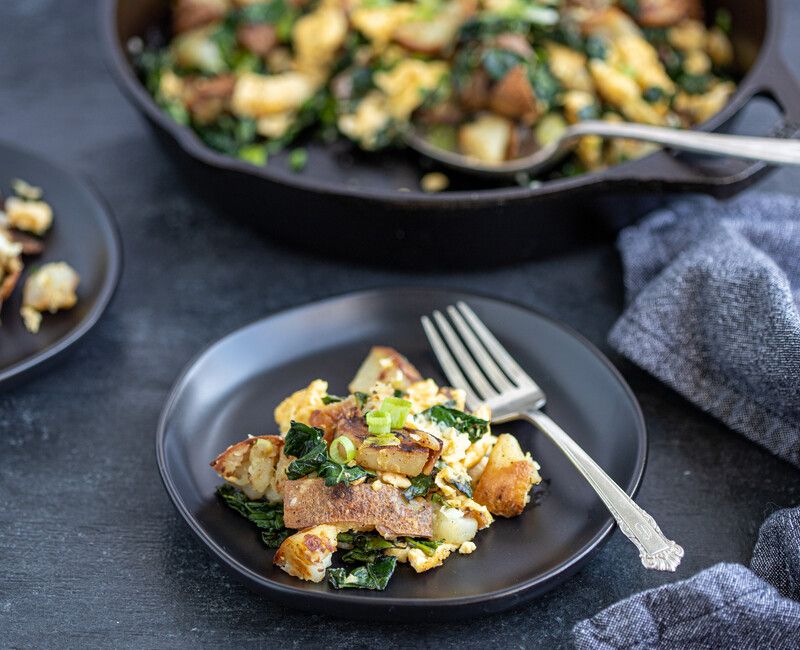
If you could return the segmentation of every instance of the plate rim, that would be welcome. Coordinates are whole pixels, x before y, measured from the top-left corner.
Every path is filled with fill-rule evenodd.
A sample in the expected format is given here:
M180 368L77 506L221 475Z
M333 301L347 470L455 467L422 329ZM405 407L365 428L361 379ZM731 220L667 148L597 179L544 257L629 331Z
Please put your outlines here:
M120 230L109 203L88 177L77 173L35 150L22 147L5 139L0 139L0 147L33 159L62 173L69 181L83 190L97 205L102 216L97 222L108 252L108 267L93 307L79 323L64 336L36 353L11 365L0 369L0 387L12 385L44 365L54 360L80 341L83 337L91 331L105 312L116 292L121 277L123 265L123 251Z
M258 319L235 328L212 341L191 357L174 381L158 419L155 440L156 459L162 483L171 501L193 533L229 571L274 599L285 598L293 606L308 609L313 605L361 605L365 611L383 607L399 609L434 609L439 615L443 609L482 604L492 604L486 611L499 611L523 602L554 587L577 571L608 539L616 525L610 513L605 524L577 553L540 576L486 593L468 596L423 598L391 597L372 591L368 597L350 591L311 592L300 586L282 584L246 567L228 552L210 535L206 533L184 503L167 467L165 445L168 419L190 376L200 361L229 339L276 317L290 315L310 307L343 300L390 292L454 293L502 303L521 309L543 319L578 340L606 367L621 386L634 411L639 449L632 478L623 490L634 498L640 489L648 458L649 440L645 419L636 396L620 372L594 344L570 326L534 308L515 300L490 295L484 292L447 286L401 285L376 286L338 293L282 309L277 309ZM346 618L357 618L358 614L354 613ZM511 601L504 608L500 603Z

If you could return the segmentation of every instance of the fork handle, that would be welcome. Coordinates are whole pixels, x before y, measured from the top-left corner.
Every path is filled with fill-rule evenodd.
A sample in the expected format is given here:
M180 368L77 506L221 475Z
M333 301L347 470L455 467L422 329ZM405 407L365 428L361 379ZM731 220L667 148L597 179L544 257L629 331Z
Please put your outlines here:
M616 521L622 533L630 539L638 549L642 563L648 569L675 571L684 555L682 547L675 542L666 538L653 518L637 505L564 430L548 416L539 410L531 410L521 414L527 420L536 426L554 442L590 484L607 507Z

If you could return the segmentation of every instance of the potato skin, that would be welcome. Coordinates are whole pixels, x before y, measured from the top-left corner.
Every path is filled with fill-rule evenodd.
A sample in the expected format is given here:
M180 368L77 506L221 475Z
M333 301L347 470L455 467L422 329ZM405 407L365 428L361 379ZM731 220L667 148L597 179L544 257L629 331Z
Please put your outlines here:
M528 500L528 493L533 484L540 482L536 464L524 454L515 438L507 433L500 436L490 455L488 463L475 488L473 500L487 507L492 514L504 517L514 517L522 513Z

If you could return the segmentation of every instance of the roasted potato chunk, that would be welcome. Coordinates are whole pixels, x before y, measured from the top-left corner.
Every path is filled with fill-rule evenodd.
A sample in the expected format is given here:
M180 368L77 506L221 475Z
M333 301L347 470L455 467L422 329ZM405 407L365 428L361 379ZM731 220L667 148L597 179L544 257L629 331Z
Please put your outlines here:
M509 434L502 434L498 439L489 457L488 463L480 477L474 491L474 500L487 507L492 514L505 517L513 517L521 514L529 500L529 489L541 481L538 471L538 465L527 455L523 453L516 438Z
M276 552L272 562L290 575L309 581L317 583L323 581L325 577L326 569L330 566L333 554L337 548L337 536L340 529L332 525L321 525L305 529L285 539Z
M313 411L308 419L308 424L321 429L325 432L324 439L329 443L336 437L339 425L346 420L354 420L361 417L361 411L354 397L351 396L344 400L326 405Z
M323 523L338 524L348 528L364 530L376 529L384 537L410 536L430 538L433 533L433 511L430 503L419 499L410 502L405 499L400 490L389 485L383 485L378 491L366 483L348 485L340 483L330 487L325 486L323 479L315 478L286 481L284 485L284 523L289 528L305 528Z
M349 385L348 389L351 393L360 392L368 392L377 383L385 383L400 389L404 388L411 384L422 380L420 373L406 358L393 348L384 346L376 346L371 349L369 354L362 363L354 378Z
M265 498L271 502L281 501L281 496L277 490L279 461L282 456L283 440L280 436L266 435L253 437L230 446L211 463L211 467L226 481L240 489L251 499ZM285 462L282 468L285 476Z
M487 163L499 163L507 159L509 150L512 143L513 125L509 120L494 114L482 114L474 121L463 125L459 130L458 141L461 152L465 155Z
M501 79L495 84L490 93L489 108L497 114L513 119L519 119L528 124L532 124L538 117L540 113L537 100L524 66L520 65L513 68Z
M379 471L391 472L408 476L416 476L420 474L430 474L442 451L442 441L427 432L410 428L406 428L400 431L393 432L399 440L399 444L395 445L381 446L365 441L358 448L356 459L357 463L363 467Z
M638 0L638 11L635 16L638 23L645 27L667 27L675 24L686 18L702 18L702 5L699 0Z

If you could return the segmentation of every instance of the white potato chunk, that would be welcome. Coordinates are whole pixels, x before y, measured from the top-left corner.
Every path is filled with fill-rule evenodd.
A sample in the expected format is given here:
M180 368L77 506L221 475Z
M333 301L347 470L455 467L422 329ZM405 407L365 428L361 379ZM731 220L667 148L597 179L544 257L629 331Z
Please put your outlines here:
M337 536L340 529L336 526L324 524L305 529L285 539L276 552L273 562L288 574L306 581L318 583L324 581L326 569L330 566L333 554L337 548Z
M463 125L459 130L458 137L460 150L465 155L486 163L495 164L503 162L507 157L507 153L511 141L513 124L508 120L493 114L485 114L480 116L473 122Z
M434 539L439 539L451 544L460 545L465 542L470 541L475 537L478 529L478 523L474 518L466 516L463 512L455 508L444 506L435 513L433 525Z

